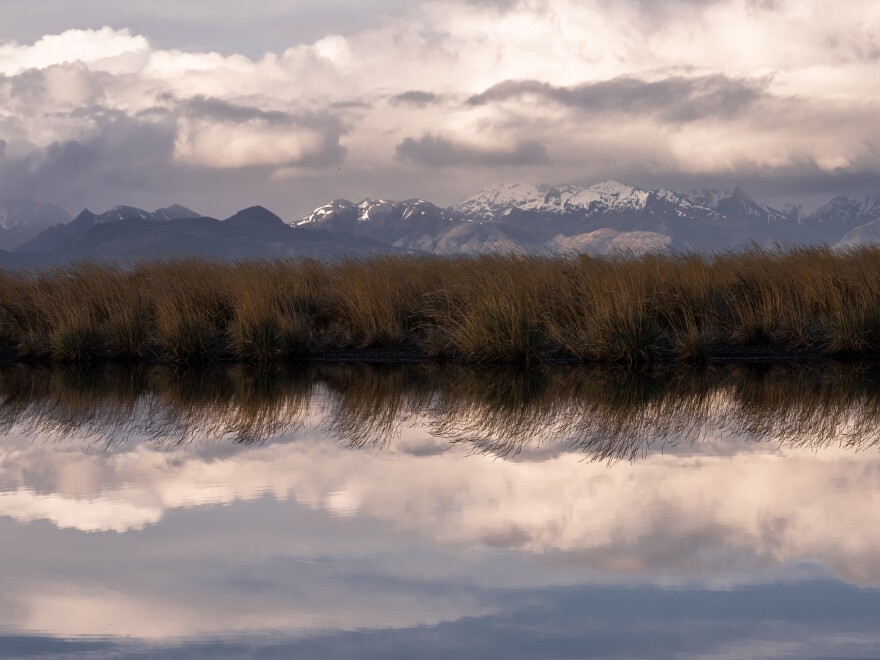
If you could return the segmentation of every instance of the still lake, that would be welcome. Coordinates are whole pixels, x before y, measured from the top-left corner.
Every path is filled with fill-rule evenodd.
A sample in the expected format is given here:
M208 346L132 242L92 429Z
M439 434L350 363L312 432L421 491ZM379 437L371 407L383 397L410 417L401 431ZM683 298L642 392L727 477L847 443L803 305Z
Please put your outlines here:
M117 366L91 370L14 366L0 370L0 656L174 657L437 658L880 657L880 365L823 363L818 365L732 366L635 372L583 367L550 367L532 372L433 366L328 365L265 370L235 367L198 371Z

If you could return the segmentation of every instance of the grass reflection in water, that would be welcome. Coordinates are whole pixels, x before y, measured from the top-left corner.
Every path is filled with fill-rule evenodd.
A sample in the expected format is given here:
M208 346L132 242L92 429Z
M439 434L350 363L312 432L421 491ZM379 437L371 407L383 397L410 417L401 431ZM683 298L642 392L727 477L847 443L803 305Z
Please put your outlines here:
M114 365L88 369L20 365L0 370L0 429L58 438L83 435L111 450L133 435L145 436L159 448L192 441L223 440L251 444L297 430L313 419L325 434L351 447L386 447L405 427L417 425L473 452L508 458L523 450L558 443L582 452L587 460L631 460L663 446L701 441L721 433L739 434L750 440L819 448L834 444L852 448L874 447L880 438L880 368L875 364L831 363L655 369L642 371L578 366L549 367L533 370L478 369L457 365L372 366L363 364L257 368L240 365L206 370Z

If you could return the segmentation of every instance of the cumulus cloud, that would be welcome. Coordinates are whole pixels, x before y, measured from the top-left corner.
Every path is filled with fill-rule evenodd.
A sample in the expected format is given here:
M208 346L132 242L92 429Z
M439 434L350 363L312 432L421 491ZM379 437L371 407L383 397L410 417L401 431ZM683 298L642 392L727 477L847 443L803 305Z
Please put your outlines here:
M535 141L520 141L509 146L479 145L455 141L436 135L427 134L417 138L407 137L396 147L396 159L427 167L442 168L465 166L496 168L543 164L548 161L547 151L544 145Z
M342 162L346 150L339 144L343 126L335 118L294 114L280 111L267 111L262 109L199 96L183 104L174 153L175 157L182 162L207 167L234 168L261 166L281 166L302 165L323 167Z
M880 74L880 6L872 0L855 0L830 12L828 0L793 2L734 0L611 3L606 0L515 1L438 0L415 3L353 23L331 24L321 33L259 55L171 44L160 26L148 35L127 29L64 30L29 41L0 45L0 138L7 142L3 176L68 207L80 199L42 178L61 145L107 144L122 126L132 135L162 133L160 144L128 142L127 150L103 151L107 170L130 180L154 180L152 206L163 205L179 179L200 181L188 203L216 214L236 209L242 195L291 205L290 218L334 196L421 196L447 204L502 176L492 170L516 167L528 180L554 182L615 177L648 186L667 178L719 180L734 184L752 176L795 194L817 189L798 184L807 174L867 181L880 170L880 135L875 128L880 94L866 82ZM95 177L91 194L123 202L127 191ZM443 175L426 180L412 164L444 170ZM158 174L135 169L160 167L173 174L162 185Z
M141 66L148 56L149 44L145 37L131 34L128 30L116 30L106 27L99 30L69 30L59 34L45 36L31 45L23 45L13 42L0 46L0 73L11 75L31 69L45 69L54 65L76 62L87 64L91 69L119 73Z

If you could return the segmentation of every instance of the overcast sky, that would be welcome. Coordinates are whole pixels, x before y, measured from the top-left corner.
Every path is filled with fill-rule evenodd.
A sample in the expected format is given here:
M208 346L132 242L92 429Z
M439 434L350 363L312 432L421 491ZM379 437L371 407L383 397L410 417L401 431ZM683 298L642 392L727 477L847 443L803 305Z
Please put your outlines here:
M331 198L420 197L448 205L494 182L587 182L610 178L649 187L742 186L758 198L777 204L789 200L813 206L835 194L880 194L880 4L875 0L532 0L270 0L115 1L105 0L3 0L0 10L0 196L56 202L74 213L87 205L98 212L119 202L152 208L178 202L222 218L242 207L260 202L290 220Z

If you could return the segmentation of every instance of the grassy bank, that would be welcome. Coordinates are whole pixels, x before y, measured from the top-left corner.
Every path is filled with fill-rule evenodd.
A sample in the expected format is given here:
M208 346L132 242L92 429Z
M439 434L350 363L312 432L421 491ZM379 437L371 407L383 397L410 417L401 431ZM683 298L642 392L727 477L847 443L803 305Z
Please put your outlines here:
M713 354L747 352L754 347L828 355L880 355L880 249L868 248L847 252L811 248L773 251L753 250L722 255L650 255L642 257L537 257L485 256L477 258L389 257L332 264L281 261L228 264L194 260L144 264L131 270L90 264L38 273L0 272L0 337L10 358L70 362L116 359L197 363L225 360L264 362L321 356L339 350L382 349L408 355L475 362L533 362L552 357L638 364L667 357L698 362Z

